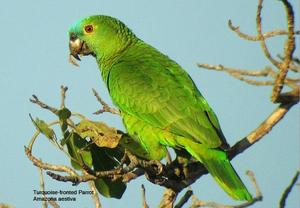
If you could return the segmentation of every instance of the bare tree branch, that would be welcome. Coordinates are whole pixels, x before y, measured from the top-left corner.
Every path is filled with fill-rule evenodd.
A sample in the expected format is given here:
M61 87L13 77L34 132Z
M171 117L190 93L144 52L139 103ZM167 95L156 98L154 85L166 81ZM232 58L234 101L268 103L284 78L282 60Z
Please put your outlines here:
M101 109L93 113L96 114L100 114L105 112L109 112L113 114L120 115L120 114L119 110L115 108L111 108L99 95L95 89L92 89L93 92L95 97L97 98L98 102L102 105L102 109Z
M278 66L277 67L279 70L273 89L271 100L276 103L278 102L278 98L280 95L281 91L283 87L284 81L287 75L289 67L293 57L293 53L295 49L295 45L294 26L294 14L293 9L290 3L286 0L285 0L280 1L284 4L287 16L288 32L288 38L285 44L284 51L284 58L283 63L282 63Z
M257 142L261 139L269 132L270 132L273 127L280 121L289 110L290 108L296 104L297 103L289 103L287 104L283 104L279 106L276 110L272 112L270 116L266 119L254 130L247 136L243 139L239 141L234 145L232 146L228 152L228 155L230 159L234 158L237 155L241 153Z
M57 109L50 106L40 101L36 95L32 95L33 98L30 99L30 102L34 103L38 105L42 108L46 109L50 111L56 115L57 115L58 110Z
M74 176L78 176L78 175L75 170L66 166L60 165L54 165L46 163L44 163L40 160L35 157L31 154L31 150L26 147L25 148L25 152L28 158L32 161L34 165L41 168L45 170L51 170L55 171L68 173L70 175L76 177Z
M246 40L251 41L260 41L259 37L257 36L252 36L245 33L241 32L239 26L235 26L233 25L231 20L229 20L228 23L229 28L233 31L240 37ZM263 34L264 39L285 35L288 35L288 32L284 30L274 30L276 31L267 32ZM295 34L298 35L300 34L300 31L295 31Z

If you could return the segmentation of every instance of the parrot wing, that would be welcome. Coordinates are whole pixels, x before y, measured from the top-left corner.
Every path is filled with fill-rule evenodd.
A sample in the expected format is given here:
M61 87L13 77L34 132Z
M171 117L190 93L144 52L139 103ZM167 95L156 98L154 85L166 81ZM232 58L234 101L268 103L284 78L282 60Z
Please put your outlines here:
M206 145L207 147L214 148L225 144L227 145L225 138L222 132L217 118L213 111L198 90L189 75L176 63L150 46L146 45L140 48L143 52L132 52L125 55L110 70L107 81L109 91L114 102L121 110L142 120L153 126L166 130L174 134L189 138Z

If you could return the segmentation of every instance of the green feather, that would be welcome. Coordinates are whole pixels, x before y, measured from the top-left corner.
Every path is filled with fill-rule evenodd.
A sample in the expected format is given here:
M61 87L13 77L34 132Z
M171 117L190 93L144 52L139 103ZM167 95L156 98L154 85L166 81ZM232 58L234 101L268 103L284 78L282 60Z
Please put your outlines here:
M223 189L224 191L234 199L239 200L248 200L248 201L252 200L252 197L230 163L225 152L218 150L214 149L210 149L201 144L192 143L188 141L184 138L179 138L176 140L180 143L185 145L185 149L194 157L198 160L201 161L208 171L216 181Z

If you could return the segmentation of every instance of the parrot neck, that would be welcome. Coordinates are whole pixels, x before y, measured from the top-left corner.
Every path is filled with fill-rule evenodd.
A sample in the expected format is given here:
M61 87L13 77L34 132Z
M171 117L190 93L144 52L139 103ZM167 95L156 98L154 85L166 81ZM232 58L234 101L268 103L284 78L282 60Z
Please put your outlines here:
M124 54L138 42L138 41L137 37L133 39L127 39L125 43L119 43L121 42L114 43L110 42L110 47L105 47L104 46L105 50L96 51L96 57L97 63L101 73L102 78L105 83L107 83L107 79L109 74L109 72L113 65L117 63ZM102 49L104 48L102 47L98 47ZM114 45L115 47L112 46Z

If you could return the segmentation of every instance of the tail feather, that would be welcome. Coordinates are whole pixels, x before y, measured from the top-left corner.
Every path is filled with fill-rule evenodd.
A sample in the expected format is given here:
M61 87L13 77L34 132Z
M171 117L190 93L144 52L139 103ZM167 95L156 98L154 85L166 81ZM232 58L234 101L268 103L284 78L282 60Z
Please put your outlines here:
M239 200L245 200L249 201L253 198L230 163L225 152L218 150L214 149L210 149L198 143L195 143L192 145L185 146L186 150L198 160L206 167L208 171L216 181L223 189L226 193L234 199Z
M228 194L233 198L237 200L246 200L248 201L252 199L252 197L236 172L232 166L227 158L223 159L218 159L212 158L208 160L203 159L205 160L204 164L205 166L213 177L217 182L224 190L227 194Z

